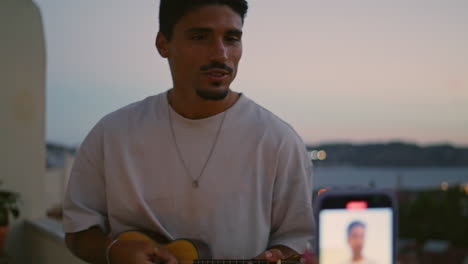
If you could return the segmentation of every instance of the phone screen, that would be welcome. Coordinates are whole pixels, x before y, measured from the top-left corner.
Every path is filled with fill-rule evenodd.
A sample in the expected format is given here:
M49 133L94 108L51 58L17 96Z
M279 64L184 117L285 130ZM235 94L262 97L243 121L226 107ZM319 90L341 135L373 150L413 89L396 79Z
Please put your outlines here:
M393 264L394 228L394 212L391 200L387 197L383 196L379 197L375 195L367 195L362 196L349 196L329 197L323 200L322 206L319 213L319 264Z

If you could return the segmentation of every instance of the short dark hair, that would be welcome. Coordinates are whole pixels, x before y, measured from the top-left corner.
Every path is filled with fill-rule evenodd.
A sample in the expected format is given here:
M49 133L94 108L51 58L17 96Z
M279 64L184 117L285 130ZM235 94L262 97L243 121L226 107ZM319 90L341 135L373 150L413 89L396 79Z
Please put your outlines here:
M169 41L172 37L174 27L182 17L188 13L188 12L207 5L225 5L229 7L241 16L243 23L248 9L248 5L246 0L160 0L159 23L160 27L159 30Z
M363 222L359 221L354 221L350 223L347 228L347 235L349 236L351 231L354 227L361 226L359 227L365 228L365 224Z

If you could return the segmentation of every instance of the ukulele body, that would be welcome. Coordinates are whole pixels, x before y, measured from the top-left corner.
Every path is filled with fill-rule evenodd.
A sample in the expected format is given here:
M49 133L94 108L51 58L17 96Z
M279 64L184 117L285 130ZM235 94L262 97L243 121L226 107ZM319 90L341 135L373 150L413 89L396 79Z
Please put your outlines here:
M181 239L170 241L154 233L145 232L141 231L127 231L118 235L116 238L120 240L131 240L148 241L158 248L163 248L167 250L173 255L181 262L191 264L196 260L205 259L211 259L211 253L207 245L200 241L195 240Z
M147 241L151 243L156 247L163 248L167 250L178 259L179 263L188 264L278 264L276 263L271 263L265 260L213 260L208 246L202 241L187 239L181 239L170 241L163 237L155 233L140 231L127 231L118 235L116 238L122 240L130 240ZM285 264L302 264L301 255L295 255L279 262Z

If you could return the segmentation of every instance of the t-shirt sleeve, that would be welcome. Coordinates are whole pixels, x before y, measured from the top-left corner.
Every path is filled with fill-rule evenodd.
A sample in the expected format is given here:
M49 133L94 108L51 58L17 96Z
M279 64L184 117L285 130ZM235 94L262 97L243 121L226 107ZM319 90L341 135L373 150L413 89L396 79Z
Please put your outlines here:
M107 215L105 185L103 163L103 142L102 119L89 133L81 145L77 153L66 188L63 206L63 217L64 232L68 233L72 233L84 230L97 225L105 232L107 232Z
M308 243L313 243L314 231L314 220L312 204L312 164L304 144L300 138L297 136L287 140L279 149L274 190L271 220L272 226L269 242L269 247L277 245L282 245L287 246L299 253L303 253Z

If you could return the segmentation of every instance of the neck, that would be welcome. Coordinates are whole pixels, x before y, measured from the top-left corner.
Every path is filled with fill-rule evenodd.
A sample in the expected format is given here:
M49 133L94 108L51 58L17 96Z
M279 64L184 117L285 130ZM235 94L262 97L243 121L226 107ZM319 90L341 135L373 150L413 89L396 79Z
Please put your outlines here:
M363 258L361 254L357 254L359 255L353 255L353 256L352 260L355 261L359 261Z
M176 89L171 89L168 93L168 101L171 106L177 113L186 118L191 119L200 119L209 117L217 114L223 112L232 106L236 102L239 97L239 93L232 92L230 89L227 96L223 99L218 101L212 100L207 100L202 98L195 94L189 95L185 94L181 92Z

